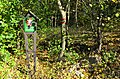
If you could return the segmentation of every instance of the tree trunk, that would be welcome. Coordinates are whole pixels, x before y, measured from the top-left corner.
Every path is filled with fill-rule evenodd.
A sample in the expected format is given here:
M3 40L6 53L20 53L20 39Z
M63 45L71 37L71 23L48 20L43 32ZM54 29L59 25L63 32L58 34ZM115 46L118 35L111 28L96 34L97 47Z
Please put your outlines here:
M77 15L78 11L77 13L78 5L78 0L76 0L76 10L74 11L76 11L75 15L75 19L76 27L78 27L78 22Z
M66 40L66 11L64 11L62 5L61 6L61 2L62 1L58 0L58 3L59 9L62 15L62 29L61 27L62 33L62 49L60 54L59 55L58 60L61 60L61 58L63 55L65 50Z
M51 21L53 21L51 23L52 27L56 27L56 16L55 15L51 17Z
M102 45L102 34L101 29L102 28L98 27L98 33L97 31L98 35L98 53L102 52L101 51Z
M98 26L97 31L98 39L97 44L98 42L98 53L102 52L101 51L102 45L102 33L101 29L102 23L102 16L100 10L99 13Z
M68 38L69 40L68 35L69 23L70 13L70 0L68 0L68 2L66 8L67 13L66 14L66 48L68 48L68 41L69 43Z

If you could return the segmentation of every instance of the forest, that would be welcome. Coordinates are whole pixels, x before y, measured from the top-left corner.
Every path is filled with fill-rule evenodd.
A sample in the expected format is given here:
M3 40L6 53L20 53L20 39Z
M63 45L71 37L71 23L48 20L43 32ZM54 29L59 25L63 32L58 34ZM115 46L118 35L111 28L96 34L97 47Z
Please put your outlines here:
M120 79L120 0L0 0L0 79ZM35 15L38 20L34 23L38 27L35 29L35 36L31 35L28 36L29 50L35 49L35 45L37 49L29 54L29 62L27 59L28 53L27 55L28 48L26 48L26 42L24 24L25 17L28 12ZM35 42L33 47L33 37L35 37ZM33 58L36 57L36 60Z

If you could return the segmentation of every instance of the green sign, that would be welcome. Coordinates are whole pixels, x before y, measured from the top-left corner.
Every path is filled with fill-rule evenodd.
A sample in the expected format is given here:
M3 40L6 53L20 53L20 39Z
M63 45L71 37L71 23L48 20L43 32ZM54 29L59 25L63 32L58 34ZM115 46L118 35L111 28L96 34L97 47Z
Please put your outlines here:
M35 19L34 17L25 17L23 21L24 27L24 31L27 32L34 32L36 29L36 27L35 24L36 26L35 22L36 24Z
M37 16L30 11L28 11L27 15L26 13L24 20L23 18L23 23L24 29L23 27L24 31L25 32L32 33L36 31L37 23L36 21L40 20L39 19Z

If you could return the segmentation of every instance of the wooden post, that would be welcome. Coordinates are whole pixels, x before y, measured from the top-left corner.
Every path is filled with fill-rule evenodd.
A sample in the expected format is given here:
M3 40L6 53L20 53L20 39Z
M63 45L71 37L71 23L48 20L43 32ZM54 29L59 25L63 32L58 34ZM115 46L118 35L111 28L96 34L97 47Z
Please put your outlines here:
M26 33L24 32L25 43L26 53L26 58L28 69L29 76L31 77L31 73L30 69L29 58L30 60L28 49L28 37Z
M34 74L35 74L36 70L36 35L37 31L36 33L37 27L37 21L40 20L37 16L30 11L28 11L28 12L25 16L24 20L23 21L23 26L25 27L21 28L23 30L25 41L26 54L26 58L27 62L28 70L30 78L31 79ZM30 58L32 54L33 56L33 60L34 64L33 68L34 72L32 74L31 70L32 71L30 67ZM29 35L32 36L33 43L34 44L30 43L28 41L28 37L30 40ZM32 44L33 48L34 49L31 49L28 47L32 45L30 44Z
M27 65L28 67L29 76L31 77L33 77L31 76L35 74L36 70L36 31L33 33L24 33L25 42L26 52ZM34 64L34 68L33 66L34 71L32 75L31 72L30 67L30 66L29 62L31 54L33 54ZM33 35L33 50L29 50L28 36L29 35Z
M34 48L34 74L36 71L36 32L34 32L34 46L33 44Z

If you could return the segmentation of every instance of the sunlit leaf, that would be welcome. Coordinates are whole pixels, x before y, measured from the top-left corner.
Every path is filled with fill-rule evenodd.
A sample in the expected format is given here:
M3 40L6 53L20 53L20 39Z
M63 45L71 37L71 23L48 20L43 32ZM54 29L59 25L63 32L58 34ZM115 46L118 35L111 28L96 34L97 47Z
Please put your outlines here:
M115 16L118 17L119 17L119 13L116 13Z

